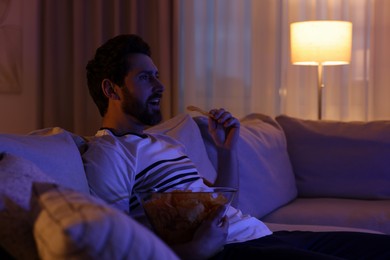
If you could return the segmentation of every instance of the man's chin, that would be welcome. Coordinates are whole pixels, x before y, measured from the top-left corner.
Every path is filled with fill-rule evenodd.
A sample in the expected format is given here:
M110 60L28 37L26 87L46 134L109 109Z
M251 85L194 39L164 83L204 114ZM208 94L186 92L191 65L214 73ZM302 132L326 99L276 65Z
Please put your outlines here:
M144 118L143 122L148 125L151 126L153 126L159 124L162 120L162 115L159 110L159 112L154 112L156 113L151 114Z
M159 118L151 120L150 125L151 126L153 126L158 124L162 121L162 117L160 116Z

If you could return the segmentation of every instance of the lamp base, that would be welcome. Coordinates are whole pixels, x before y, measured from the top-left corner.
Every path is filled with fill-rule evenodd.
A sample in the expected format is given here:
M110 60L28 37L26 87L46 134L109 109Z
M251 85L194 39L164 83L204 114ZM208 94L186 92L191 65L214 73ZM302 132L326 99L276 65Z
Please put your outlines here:
M318 66L318 119L321 120L322 118L322 92L324 87L323 80L323 67L322 63L319 63Z

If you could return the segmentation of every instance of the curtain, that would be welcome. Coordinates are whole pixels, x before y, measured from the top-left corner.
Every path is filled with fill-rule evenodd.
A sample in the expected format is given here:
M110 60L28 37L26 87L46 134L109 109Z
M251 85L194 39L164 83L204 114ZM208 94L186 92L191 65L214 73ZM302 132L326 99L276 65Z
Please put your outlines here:
M175 16L175 4L173 0L95 0L91 1L83 0L43 0L39 2L41 13L40 28L42 80L40 92L41 102L41 118L40 127L60 126L75 133L83 135L93 135L100 126L101 119L97 108L90 97L87 89L85 67L88 61L92 58L97 47L110 38L122 33L137 33L151 45L153 61L160 70L160 78L165 84L173 86L167 90L162 102L164 119L172 116L173 104L172 100L174 87L173 67L177 66L171 58L175 44Z
M120 33L138 33L151 45L153 58L160 71L161 79L166 87L162 105L164 120L184 111L187 105L196 105L206 109L214 107L225 107L239 117L255 111L273 116L281 114L310 119L317 116L317 75L315 66L298 66L290 64L289 35L289 23L298 21L322 19L347 20L353 22L353 42L352 59L349 65L325 67L324 74L323 119L358 120L390 119L390 69L386 57L390 57L390 18L385 12L390 9L390 2L385 0L211 0L54 0L36 0L38 6L38 49L35 55L39 81L38 101L39 127L59 126L81 135L92 135L100 125L100 117L86 87L85 66L92 57L97 47L110 38Z
M239 117L254 112L262 113L274 116L281 114L308 119L317 119L317 67L292 65L290 61L289 36L290 23L307 20L342 20L351 21L353 25L353 35L352 58L349 65L324 66L323 119L340 120L373 120L390 119L390 74L388 59L390 51L387 47L390 43L390 17L384 13L390 9L390 1L380 0L245 0L238 1L231 0L186 0L179 3L179 52L178 91L181 98L178 104L178 111L185 111L185 107L191 104L207 109L214 107L225 107Z

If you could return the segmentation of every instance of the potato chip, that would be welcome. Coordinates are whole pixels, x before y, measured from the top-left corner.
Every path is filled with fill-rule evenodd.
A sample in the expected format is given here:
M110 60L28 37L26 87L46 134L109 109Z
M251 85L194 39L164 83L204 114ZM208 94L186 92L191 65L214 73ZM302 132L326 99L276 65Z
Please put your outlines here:
M230 203L235 192L235 189L223 188L216 188L211 192L194 192L186 190L175 190L171 192L152 192L148 199L143 198L143 206L146 214L151 224L155 231L166 243L171 245L190 241L199 226L206 218L220 207Z

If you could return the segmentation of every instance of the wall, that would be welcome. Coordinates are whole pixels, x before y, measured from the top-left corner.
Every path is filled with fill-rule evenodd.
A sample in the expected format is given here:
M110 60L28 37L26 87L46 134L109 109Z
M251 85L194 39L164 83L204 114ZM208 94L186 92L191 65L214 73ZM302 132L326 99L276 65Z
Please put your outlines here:
M3 43L0 47L3 48L0 52L0 73L5 73L7 64L5 64L7 53L4 52L4 47L13 48L19 48L20 53L18 63L18 68L19 72L14 72L21 78L17 87L14 83L8 84L4 81L0 81L0 133L26 133L38 128L40 124L39 112L40 106L39 86L40 78L38 71L41 62L38 60L39 46L38 41L39 37L38 22L39 15L38 0L7 0L1 2L0 19L0 28L10 30L10 28L21 35L18 39L22 43L9 45L3 42L11 40L4 37L0 39ZM3 6L8 4L8 10Z

